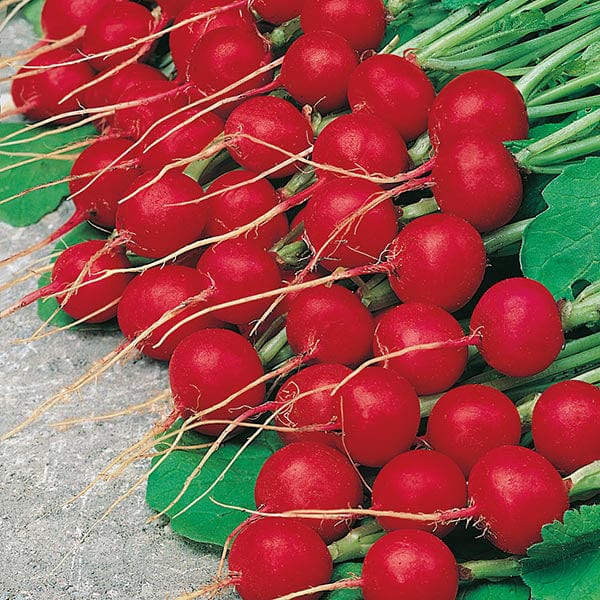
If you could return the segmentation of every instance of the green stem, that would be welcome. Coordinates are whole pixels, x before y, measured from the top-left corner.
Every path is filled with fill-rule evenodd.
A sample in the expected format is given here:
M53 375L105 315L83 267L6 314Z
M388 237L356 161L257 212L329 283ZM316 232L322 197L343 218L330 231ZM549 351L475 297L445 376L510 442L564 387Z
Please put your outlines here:
M528 102L528 108L554 102L565 97L573 95L594 85L600 82L600 68L599 70L577 77L561 85L541 93L537 95Z
M284 187L279 190L280 195L284 198L289 198L297 193L306 189L316 181L316 177L312 168L305 171L300 171L293 175Z
M402 207L402 212L401 219L404 223L415 219L421 216L437 212L439 208L434 197L429 198L424 198L415 203Z
M541 172L539 168L549 167L561 163L565 163L570 160L583 157L588 156L600 151L600 134L589 138L569 143L542 153L529 160L528 168L533 172ZM563 164L561 171L567 166Z
M569 491L569 497L571 501L582 501L587 500L597 495L600 491L600 461L596 461L581 468L570 475L565 481L573 485Z
M564 303L561 309L561 318L564 330L569 331L581 326L596 324L600 319L600 291L582 296L573 301L568 301Z
M266 364L267 370L274 370L285 363L291 358L296 355L287 343L277 354L267 366Z
M408 151L408 153L414 165L418 166L420 165L430 158L430 156L432 149L429 133L426 131L417 139Z
M378 285L364 294L361 299L363 303L372 313L395 305L399 302L398 298L392 289L387 279Z
M545 118L583 110L589 110L592 108L600 106L600 95L595 95L582 98L542 105L528 106L528 114L529 120L533 120Z
M284 327L280 332L276 334L273 338L264 344L258 353L260 359L263 365L268 365L287 344L287 335Z
M279 249L277 256L277 263L293 266L298 266L306 260L308 253L308 247L306 243L300 240L286 245Z
M502 579L519 576L522 568L520 560L514 557L502 558L504 559L470 561L459 563L459 579L469 581L485 579L494 580Z
M533 219L527 219L521 221L515 222L500 228L484 236L483 237L484 245L486 249L486 253L489 255L493 254L504 248L520 241L527 225L533 221Z
M360 526L351 530L345 537L332 543L328 547L331 556L334 563L343 562L358 558L363 558L373 543L383 536L385 533L375 519L369 519Z
M538 400L541 395L540 393L535 393L531 395L526 397L519 403L517 408L521 419L521 423L525 426L530 426L532 418L533 410Z
M264 34L274 48L282 48L288 45L293 39L301 34L300 18L297 17L273 29L270 33Z

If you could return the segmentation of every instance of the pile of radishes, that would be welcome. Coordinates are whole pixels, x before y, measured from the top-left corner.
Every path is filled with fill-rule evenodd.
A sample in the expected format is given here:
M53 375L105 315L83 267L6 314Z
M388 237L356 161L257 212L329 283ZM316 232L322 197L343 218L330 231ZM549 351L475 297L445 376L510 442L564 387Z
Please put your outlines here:
M591 383L567 380L552 384L523 411L494 384L495 378L534 378L552 366L566 343L560 306L543 284L520 276L483 283L490 260L484 242L513 220L523 201L523 167L504 143L528 138L529 126L525 97L509 77L489 69L468 70L435 85L420 64L419 50L448 39L424 41L410 52L380 53L388 16L381 0L166 0L158 2L46 0L41 19L46 40L26 52L12 85L13 110L29 120L68 128L91 121L100 132L74 160L69 185L76 212L54 235L1 262L7 263L54 242L86 220L111 235L64 248L53 265L51 282L0 313L3 317L40 299L54 298L75 323L101 323L116 318L126 341L78 383L90 381L131 350L168 363L173 412L155 431L165 432L175 421L216 439L206 458L260 416L276 426L283 444L263 465L255 486L256 512L230 536L229 574L205 592L233 584L244 600L319 596L324 591L360 586L366 600L452 600L458 592L459 568L443 540L461 519L471 519L494 547L519 556L540 539L543 525L562 518L569 505L569 481L561 477L600 459L600 391ZM330 583L335 543L366 515L375 517L361 578ZM496 371L486 384L464 382L486 366ZM530 426L535 450L519 444Z

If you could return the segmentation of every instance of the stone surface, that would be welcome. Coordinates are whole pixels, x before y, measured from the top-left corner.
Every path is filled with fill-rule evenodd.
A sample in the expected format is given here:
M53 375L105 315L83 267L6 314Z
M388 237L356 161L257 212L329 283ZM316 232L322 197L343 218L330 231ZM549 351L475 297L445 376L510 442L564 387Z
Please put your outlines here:
M110 370L96 384L88 386L68 403L57 406L37 422L0 446L0 600L48 600L109 598L135 600L175 597L180 593L193 590L212 580L220 554L219 549L187 541L174 534L166 522L145 524L152 512L144 503L145 483L140 486L106 518L101 517L108 507L148 470L148 460L138 462L116 481L101 483L73 505L65 506L66 501L83 489L118 453L145 434L161 413L139 413L101 422L89 422L59 431L50 424L68 418L110 413L144 401L168 385L166 367L150 360L139 360ZM0 435L18 424L46 399L81 376L93 362L114 348L121 340L117 333L96 334L65 331L28 344L13 342L30 336L41 325L32 306L0 322ZM39 240L67 218L73 208L68 203L33 227L16 230L0 223L0 257L7 256ZM17 21L0 35L0 54L6 55L31 44L31 31L25 23ZM34 278L0 294L0 306L5 307L36 286ZM13 278L31 263L32 258L0 270L0 286Z

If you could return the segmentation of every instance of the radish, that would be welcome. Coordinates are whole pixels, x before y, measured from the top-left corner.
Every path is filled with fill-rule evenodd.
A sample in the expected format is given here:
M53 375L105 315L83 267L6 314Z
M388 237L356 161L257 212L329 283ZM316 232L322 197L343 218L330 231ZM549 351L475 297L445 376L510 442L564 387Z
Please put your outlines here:
M12 82L11 92L13 101L19 112L26 118L35 121L77 111L81 108L82 99L80 95L75 95L62 104L58 104L67 93L78 88L92 80L94 73L90 66L84 62L49 67L75 60L81 57L72 50L64 48L59 48L47 52L28 61L18 72ZM79 116L69 115L56 120L57 123L69 124L78 120Z
M395 269L389 272L390 285L398 297L404 302L416 301L435 304L450 312L454 312L465 305L473 297L483 280L487 259L482 239L474 227L462 219L447 214L433 214L420 217L405 226L391 244L387 261L393 264Z
M189 335L202 329L219 327L222 323L211 314L190 321L167 337L158 347L154 347L171 327L196 311L206 302L198 298L206 291L203 279L194 268L176 265L168 265L149 269L140 274L127 286L119 303L117 313L120 329L129 342L156 322L168 311L184 305L189 305L151 333L138 347L141 352L150 357L159 360L168 360L179 343Z
M252 7L259 15L262 19L269 23L276 25L280 25L297 17L300 15L305 0L253 0Z
M377 55L369 58L360 64L352 73L348 82L348 100L353 111L365 111L379 117L395 127L406 142L410 142L427 130L429 112L435 98L435 90L427 75L415 64L404 58L393 55Z
M278 513L296 509L327 509L340 507L357 508L363 501L363 490L361 480L351 463L339 452L326 445L312 442L298 442L284 447L269 457L260 470L255 486L255 503L262 513ZM353 519L341 520L335 519L329 520L303 519L303 523L312 528L323 538L326 543L330 543L344 536L352 525Z
M414 529L390 532L374 543L365 556L361 579L362 594L366 600L454 600L458 591L458 568L453 554L443 542L429 533Z
M112 49L127 45L136 40L148 36L154 28L154 19L150 11L138 3L127 1L111 1L99 10L95 12L94 17L87 25L81 44L83 55L92 55L88 63L97 70L104 70L116 67L127 60L134 58L139 50L139 46L102 56L94 57L93 55L104 53Z
M280 404L291 403L289 408L277 413L275 419L276 424L283 427L299 428L317 424L325 424L340 418L340 402L337 396L331 396L331 387L341 382L343 378L351 372L349 368L341 364L329 363L320 363L308 367L291 376L277 392L276 402ZM328 445L339 450L343 450L340 436L336 433L323 431L299 432L289 431L280 431L279 436L285 445L297 442L312 442Z
M80 243L65 249L56 260L52 270L51 283L23 297L19 302L0 313L1 319L27 306L40 299L55 296L61 307L68 315L77 320L83 320L89 323L98 323L110 320L117 315L117 304L133 275L126 272L115 273L107 276L106 272L116 270L126 270L131 266L122 249L107 246L103 240L94 240Z
M266 96L249 99L234 110L226 121L225 130L227 148L232 156L243 168L260 173L270 170L290 157L276 149L268 147L246 136L250 136L273 146L279 147L293 155L306 151L310 146L314 136L309 121L290 103L277 97ZM298 167L296 162L280 167L267 175L271 178L280 178L294 174Z
M564 343L564 338L559 311L557 305L549 291L541 284L534 280L523 278L510 278L497 283L487 290L473 310L470 325L472 331L481 330L481 341L478 347L483 358L491 367L511 377L527 377L542 371L550 365L558 355Z
M420 405L418 397L409 382L390 370L377 367L371 367L364 370L338 390L343 446L348 455L354 462L371 467L382 467L396 456L409 449L415 440L420 421Z
M306 33L311 33L317 31L333 31L344 37L357 52L378 48L383 38L386 26L384 6L382 0L305 0L300 16L302 29Z
M441 453L431 450L414 450L398 455L383 467L377 476L373 485L372 508L376 510L428 514L466 505L467 497L467 485L462 471L452 459ZM444 537L455 527L450 524L441 524L436 521L431 522L380 516L376 518L381 526L388 531L403 529L421 529L433 533L439 537Z
M521 423L518 410L509 398L498 390L482 385L462 385L445 393L434 406L429 417L425 439L432 448L452 458L467 477L473 466L482 455L493 448L505 445L518 445L521 437Z
M463 137L465 132L479 133L491 141L506 141L528 138L528 118L525 102L520 92L510 79L494 71L486 70L476 70L461 74L441 89L431 109L429 120L429 130L433 145L442 147L457 137Z
M382 317L377 327L373 341L373 351L376 357L413 346L438 342L446 342L462 338L463 332L458 322L448 313L437 306L414 302L408 302L391 310ZM463 347L441 347L432 349L416 350L399 357L385 360L384 366L391 369L408 380L419 395L439 393L451 387L458 379L463 372L467 361L467 349Z
M544 391L535 404L532 417L532 433L536 450L553 464L561 472L570 473L600 458L600 440L598 434L600 423L600 390L590 383L574 380L557 382Z
M278 205L278 199L275 190L268 180L259 177L254 173L242 170L225 173L213 181L207 191L208 195L220 192L215 196L206 199L208 214L205 235L209 237L217 236L233 231L237 228L251 222ZM280 213L257 229L246 234L247 238L256 241L266 250L286 235L288 229L286 216ZM245 182L244 186L233 189L227 189Z
M350 366L358 363L368 357L373 336L374 324L371 314L354 294L345 288L335 285L331 287L316 287L302 291L292 303L288 314L286 328L288 341L295 354L321 362L339 363Z
M169 375L175 408L175 415L185 418L207 411L211 414L209 419L230 420L243 413L250 407L254 407L263 402L265 394L265 385L257 383L219 408L215 407L263 376L263 369L258 355L250 343L237 333L223 329L203 329L186 337L176 348L173 353L169 367ZM207 435L217 436L226 428L226 424L214 424L204 425L200 423L195 430Z
M201 186L189 177L181 173L170 171L158 178L156 172L150 171L134 180L128 191L127 200L118 206L116 218L116 227L120 238L129 250L141 256L151 258L162 258L199 239L204 228L207 212L202 202L192 202L204 196Z
M234 239L211 246L200 258L197 264L197 270L213 283L214 289L210 303L217 304L233 301L280 287L280 275L279 268L272 255L265 251L257 241L243 239ZM226 322L237 324L246 324L260 316L268 307L271 301L268 297L264 299L241 303L236 306L220 309L214 315Z
M512 219L520 207L523 195L523 186L518 167L513 157L501 141L482 133L465 133L452 137L440 145L432 172L435 183L435 198L442 211L465 219L481 232L491 231L504 225Z
M264 518L252 522L244 526L233 542L228 560L230 577L218 586L234 585L243 600L272 600L283 595L326 584L330 579L332 572L332 561L326 545L315 531L302 523L282 518ZM309 600L316 600L321 595L317 593L304 596Z

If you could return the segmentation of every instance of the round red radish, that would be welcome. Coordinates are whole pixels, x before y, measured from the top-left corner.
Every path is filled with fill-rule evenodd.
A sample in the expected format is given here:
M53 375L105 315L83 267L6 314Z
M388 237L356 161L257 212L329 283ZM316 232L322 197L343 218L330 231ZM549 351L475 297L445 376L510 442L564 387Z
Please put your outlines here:
M493 368L511 377L527 377L543 371L556 359L564 343L564 338L558 306L549 291L541 284L534 280L523 278L510 278L497 283L487 290L474 308L470 323L471 331L481 333L480 352L485 361Z
M61 66L50 66L82 59L79 54L65 48L58 48L47 52L31 59L17 73L22 76L28 73L36 73L20 78L16 78L12 80L11 94L15 106L21 110L24 117L33 121L37 121L71 112L80 110L82 105L82 94L77 94L64 102L59 103L66 95L92 80L94 73L90 66L84 62L78 62ZM77 121L82 116L70 116L57 119L54 123L67 124Z
M218 236L232 231L253 221L278 205L278 199L274 188L266 179L260 178L255 181L257 174L242 170L227 172L214 180L207 191L208 195L220 192L215 196L207 199L208 217L205 233L207 237ZM247 233L246 237L257 242L265 249L269 249L278 241L286 235L288 229L286 216L281 213L258 228ZM245 184L231 189L240 184Z
M452 458L467 477L478 459L490 449L504 445L518 445L521 435L521 423L518 410L509 398L498 390L487 386L471 384L457 387L445 393L437 402L430 415L425 438L432 448Z
M414 346L460 339L464 334L458 322L448 313L438 306L414 302L408 302L392 309L382 317L376 329L373 344L374 356L380 356ZM419 395L440 393L453 385L463 372L467 361L467 349L463 347L452 347L410 351L399 357L387 359L383 364L408 380Z
M332 561L326 545L315 531L302 523L284 518L264 518L250 523L244 527L234 540L228 558L229 572L237 591L244 600L268 600L312 587L323 585L329 582L332 572ZM321 594L310 594L302 597L308 600L316 600Z
M257 12L262 19L269 23L276 25L280 25L299 16L301 12L304 0L255 0L252 4L252 8Z
M186 418L205 410L212 410L202 417L202 420L232 420L246 411L250 407L258 406L264 399L265 391L264 384L255 385L250 389L240 394L241 390L254 383L263 376L264 372L258 355L250 343L239 334L223 329L204 329L186 337L174 350L169 367L169 376L175 407L180 416ZM206 435L217 436L226 428L227 424L197 425L196 430ZM215 410L211 409L223 402L227 404ZM233 395L237 396L227 401Z
M179 343L188 336L201 329L218 327L221 323L212 313L190 321L169 335L158 347L154 347L172 327L207 306L206 302L199 299L190 300L206 291L205 282L194 268L175 265L167 265L146 270L128 285L118 306L118 315L119 326L124 336L130 341L153 325L167 312L189 302L189 305L152 332L138 345L138 349L147 356L160 360L168 360Z
M138 155L142 168L146 170L153 169L159 169L175 161L187 159L196 155L209 145L223 131L224 125L223 121L214 113L209 113L197 118L198 110L191 108L176 113L166 119L151 130L143 139L141 150ZM177 127L188 120L191 121L178 129ZM181 164L181 170L185 169L188 164Z
M369 356L374 327L373 319L369 311L352 292L338 285L330 287L321 286L302 291L293 302L288 313L286 328L288 341L295 354L304 355L320 362L340 363L349 366L360 363Z
M44 33L44 37L51 40L58 40L71 35L78 31L81 27L85 27L94 20L96 16L107 4L107 0L46 0L43 4L41 15L41 25ZM111 3L118 3L122 4L125 0L110 0Z
M598 433L600 426L600 390L590 383L574 380L556 383L543 392L534 407L532 419L532 433L536 450L545 457L561 472L570 473L592 462L600 459L600 437Z
M240 299L280 288L281 281L279 268L272 255L265 251L257 241L243 239L233 239L209 247L200 258L196 269L210 280L214 288L210 302L215 305ZM236 324L246 324L260 317L273 301L275 297L268 297L260 300L244 301L239 305L217 310L215 315L224 321Z
M272 169L281 163L290 160L289 154L298 154L308 149L313 139L313 131L307 118L290 103L280 98L269 96L262 96L247 100L233 111L226 122L225 131L228 149L234 159L244 168L259 173ZM298 162L293 162L268 174L269 178L279 178L294 174L298 168ZM283 152L260 143L261 141L284 150ZM256 138L259 142L249 138Z
M474 504L473 511L482 516L480 525L485 531L485 535L496 547L510 554L524 554L529 546L541 540L541 527L556 520L562 520L563 515L570 505L565 484L560 475L547 459L533 451L520 446L503 446L491 450L480 458L471 470L468 488L469 496Z
M467 499L467 486L463 473L452 459L438 452L431 450L413 450L399 455L386 464L377 476L373 485L372 508L376 510L427 514L465 506ZM419 529L431 532L440 537L444 537L453 529L455 525L442 525L438 523L380 516L377 520L386 531L402 529Z
M435 304L450 312L454 312L465 305L473 296L482 283L486 266L486 254L482 239L476 229L463 219L445 214L433 214L420 217L405 226L391 244L387 261L396 267L389 275L390 285L398 297L405 302L415 301Z
M519 170L511 154L501 142L483 134L464 133L461 137L454 137L440 146L432 174L435 181L434 195L442 211L465 219L481 232L491 231L508 223L516 214L521 204L523 193L523 186Z
M357 508L363 500L363 490L361 480L355 469L345 456L329 446L312 442L299 442L284 447L273 454L264 464L258 476L255 486L255 503L265 513L276 513L297 510ZM335 518L322 520L310 519L300 519L304 524L316 530L326 543L330 543L346 534L353 523L353 519L341 520Z
M350 369L344 365L331 363L323 363L310 366L291 376L278 391L276 401L282 403L293 402L290 406L277 414L276 421L278 426L298 428L328 423L340 420L339 410L340 406L339 397L331 395L332 389L351 373ZM297 432L280 431L279 436L285 445L297 442L313 442L327 445L342 450L341 437L335 432Z
M375 175L394 176L407 170L409 161L406 145L399 133L390 125L375 116L362 112L338 117L324 128L317 138L312 156L314 162L333 166L353 172ZM319 178L336 176L330 171L316 169Z
M390 370L377 367L368 367L349 381L338 391L341 407L341 427L343 435L343 447L354 462L371 467L382 467L396 456L408 450L414 443L420 421L420 405L418 397L409 382Z
M375 542L366 555L362 573L362 594L366 600L454 600L458 590L458 568L453 554L443 542L429 533L414 529L391 532Z
M376 115L396 128L406 142L412 141L427 129L429 111L435 98L434 87L424 71L415 64L401 57L393 55L375 55L362 62L352 73L348 82L348 100L353 111L364 111Z
M109 2L100 10L95 13L94 17L87 25L82 41L82 51L84 55L91 56L89 60L90 65L99 71L113 68L134 57L149 42L142 43L128 49L102 56L95 56L132 43L136 40L147 37L153 30L154 20L150 11L136 2L125 1L127 2Z
M116 228L129 250L141 256L151 258L162 258L200 239L206 220L206 208L202 202L192 202L202 198L203 192L201 186L188 176L171 170L158 179L158 172L150 171L135 179L126 194L127 200L118 206L116 218Z
M528 135L528 119L526 106L523 98L518 89L510 79L494 71L486 70L476 70L461 74L444 87L440 92L431 109L429 120L429 131L434 147L442 146L457 137L463 137L465 132L478 133L490 140L503 141L526 139Z
M378 261L398 231L397 214L391 198L382 198L384 193L382 188L366 180L349 178L334 178L317 188L303 213L306 236L311 247L322 256L321 265L331 271L339 267L351 268ZM336 228L347 218L356 216L347 226L336 232ZM359 212L365 207L379 198L382 200L367 211Z
M132 178L138 177L140 169L134 163L123 168L123 162L128 160L132 156L127 154L132 145L131 141L119 138L113 139L104 139L100 137L81 153L74 163L70 174L73 178L69 183L69 190L74 202L76 210L88 215L89 220L102 227L113 229L115 225L116 214L118 201L124 196L131 183ZM99 176L99 172L110 165L113 165L104 173ZM125 155L123 159L115 162L121 155ZM93 175L84 176L89 173Z
M386 24L384 6L382 0L305 0L301 13L301 21L302 29L306 34L318 31L333 31L344 37L356 51L361 52L366 50L378 48L384 36Z
M128 273L116 273L103 278L103 274L108 271L127 269L131 266L122 248L108 248L103 240L93 240L80 243L65 249L59 256L52 270L51 281L62 293L55 296L63 311L76 320L84 320L89 323L100 323L114 318L117 313L117 304L133 275ZM74 284L78 287L73 290L68 289Z
M336 33L325 31L304 34L294 42L286 52L281 70L280 79L284 87L299 104L308 104L314 106L320 113L327 113L344 107L347 103L347 88L350 75L358 65L357 55L347 41Z

